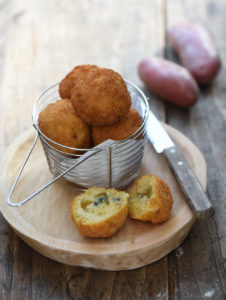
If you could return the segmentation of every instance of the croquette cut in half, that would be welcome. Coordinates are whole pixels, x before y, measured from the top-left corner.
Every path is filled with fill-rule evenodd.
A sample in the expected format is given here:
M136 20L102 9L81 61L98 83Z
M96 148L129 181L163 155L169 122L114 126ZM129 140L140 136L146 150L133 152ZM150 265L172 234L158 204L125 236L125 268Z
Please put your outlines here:
M128 202L129 194L125 192L117 190L113 188L108 189L100 187L91 187L86 192L76 196L71 206L71 213L72 219L81 234L87 237L100 238L104 238L109 237L115 234L118 229L122 226L126 219L128 212Z
M131 99L125 82L119 73L116 72L111 69L103 68L92 65L86 65L82 66L79 66L73 70L73 77L71 74L71 79L73 82L71 93L71 101L78 115L86 122L90 125L95 126L111 125L122 119L129 111L131 104ZM78 76L74 75L78 72Z
M145 175L139 179L133 188L130 194L129 201L129 215L131 218L143 221L149 221L154 224L161 223L169 219L171 213L173 202L172 194L168 185L163 180L158 177L154 175Z
M130 108L129 112L126 115L122 120L110 126L93 126L91 131L92 133L92 138L94 146L98 145L99 144L108 139L116 140L117 141L126 139L139 129L142 124L142 120L140 115L139 114L134 108Z
M90 129L88 125L77 115L69 99L64 99L62 100L58 100L55 102L48 105L45 109L40 112L38 120L38 125L41 131L50 139L62 145L74 148L90 148ZM52 143L49 143L54 147L60 150L71 154L77 151L63 148Z

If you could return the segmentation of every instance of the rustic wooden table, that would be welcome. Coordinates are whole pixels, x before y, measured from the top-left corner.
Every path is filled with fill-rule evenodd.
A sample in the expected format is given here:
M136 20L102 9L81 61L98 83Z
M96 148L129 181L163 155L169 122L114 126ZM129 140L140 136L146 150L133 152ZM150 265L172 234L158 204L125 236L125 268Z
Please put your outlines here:
M101 0L67 1L31 1L27 0L7 1L1 0L0 7L1 50L0 55L0 146L1 154L20 133L31 127L31 113L34 100L45 87L60 79L77 64L92 63L117 70L127 79L137 84L148 94L137 74L137 63L145 56L155 55L175 59L166 43L165 32L171 25L181 21L197 22L205 25L214 36L223 61L226 59L225 19L226 11L226 0L171 0L157 0L105 1ZM180 109L152 96L150 103L153 110L161 119L178 129L190 138L197 146L206 158L208 169L208 183L207 192L215 209L214 217L204 222L197 222L184 242L174 251L156 263L135 270L118 272L102 271L73 267L61 264L44 257L25 244L12 230L0 214L0 299L220 299L226 299L225 261L226 257L226 204L225 200L226 190L226 112L225 97L226 93L225 68L223 67L218 77L210 86L202 87L198 103L189 110Z

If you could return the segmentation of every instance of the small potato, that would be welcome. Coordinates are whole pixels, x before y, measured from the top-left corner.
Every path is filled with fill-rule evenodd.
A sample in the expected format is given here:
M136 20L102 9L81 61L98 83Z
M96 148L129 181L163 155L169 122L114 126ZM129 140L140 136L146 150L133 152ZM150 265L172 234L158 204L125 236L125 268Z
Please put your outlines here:
M197 85L195 81L190 74L185 68L174 63L161 58L151 57L142 60L138 67L138 71L141 78L144 82L149 88L152 92L170 102L182 107L186 108L190 107L195 104L198 98L199 90Z
M210 83L214 79L218 72L221 66L221 61L215 44L213 39L210 35L202 26L188 23L183 24L178 24L171 28L168 32L168 41L172 48L177 54L183 66L187 68L195 79L201 84L205 84Z

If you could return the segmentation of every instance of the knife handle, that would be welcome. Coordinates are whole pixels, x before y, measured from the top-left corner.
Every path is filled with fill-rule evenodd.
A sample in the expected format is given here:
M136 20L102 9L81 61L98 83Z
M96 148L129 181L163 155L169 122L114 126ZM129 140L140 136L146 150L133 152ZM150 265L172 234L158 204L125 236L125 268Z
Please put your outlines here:
M207 195L203 189L199 181L186 161L184 157L180 151L176 146L174 146L164 150L164 153L168 161L170 166L173 171L178 182L188 201L188 203L198 219L205 219L210 217L213 213L213 208Z

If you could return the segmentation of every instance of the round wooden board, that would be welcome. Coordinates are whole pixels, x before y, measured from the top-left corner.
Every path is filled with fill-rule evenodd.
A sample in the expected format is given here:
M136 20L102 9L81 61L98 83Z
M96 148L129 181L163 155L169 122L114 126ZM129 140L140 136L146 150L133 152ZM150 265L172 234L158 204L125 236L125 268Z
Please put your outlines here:
M146 222L137 221L127 218L126 222L113 237L106 239L95 239L82 237L76 228L70 217L70 206L75 194L65 189L59 182L55 183L30 201L21 207L11 207L6 202L10 187L23 161L34 138L34 130L29 130L21 135L9 146L4 155L1 162L0 187L0 206L3 216L21 238L28 244L42 254L54 260L67 264L109 270L121 270L134 269L151 263L161 258L176 248L182 242L189 232L195 220L175 179L164 157L156 154L149 143L147 144L139 176L146 174L154 174L160 177L169 184L174 198L174 203L171 217L166 223L156 225ZM25 198L52 178L40 142L38 142L15 190L12 201L18 202ZM164 125L174 141L181 150L205 189L207 173L205 160L200 152L191 141L178 131L169 126Z

